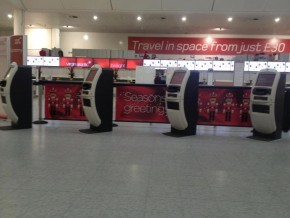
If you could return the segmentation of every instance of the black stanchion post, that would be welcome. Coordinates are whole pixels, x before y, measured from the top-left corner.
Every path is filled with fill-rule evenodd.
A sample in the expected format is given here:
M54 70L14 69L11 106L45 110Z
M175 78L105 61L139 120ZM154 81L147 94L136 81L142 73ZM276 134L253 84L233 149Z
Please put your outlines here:
M48 122L44 120L43 121L42 114L42 102L43 90L43 86L40 82L41 72L41 68L40 66L38 72L36 79L36 83L38 87L38 106L39 104L38 113L39 111L38 116L38 120L33 122L33 124L47 124Z

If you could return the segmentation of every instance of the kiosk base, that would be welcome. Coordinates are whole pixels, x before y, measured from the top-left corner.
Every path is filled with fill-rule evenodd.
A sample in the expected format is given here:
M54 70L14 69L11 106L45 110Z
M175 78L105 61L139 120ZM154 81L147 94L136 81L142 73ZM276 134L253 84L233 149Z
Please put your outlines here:
M42 120L37 120L39 121L34 121L33 124L47 124L49 122Z
M11 130L18 130L27 129L31 129L31 127L21 127L7 126L2 126L1 125L0 130L4 131Z
M92 125L91 124L89 129L85 129L79 130L80 132L88 134L100 133L105 132L111 132L112 130L113 124L109 125L111 126L104 126L100 125L99 127L96 127Z
M256 140L265 141L271 141L275 140L280 139L282 135L281 131L277 131L271 134L266 134L258 132L254 129L253 132L253 136L249 136L248 138Z
M165 133L162 134L173 137L182 137L187 136L196 135L196 126L193 127L195 128L187 128L183 130L178 130L174 128L171 125L171 132Z

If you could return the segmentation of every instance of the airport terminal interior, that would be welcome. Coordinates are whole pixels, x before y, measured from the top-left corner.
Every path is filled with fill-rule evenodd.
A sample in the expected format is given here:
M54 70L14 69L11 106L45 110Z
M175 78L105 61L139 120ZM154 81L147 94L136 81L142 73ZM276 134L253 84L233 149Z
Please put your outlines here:
M289 0L241 0L237 1L223 0L146 0L69 0L0 0L0 218L290 218L290 59Z

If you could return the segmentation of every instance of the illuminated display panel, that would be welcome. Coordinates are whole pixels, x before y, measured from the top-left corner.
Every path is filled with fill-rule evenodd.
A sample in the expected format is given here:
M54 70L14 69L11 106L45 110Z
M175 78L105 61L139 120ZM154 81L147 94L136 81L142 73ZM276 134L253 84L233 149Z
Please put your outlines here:
M177 60L161 60L160 66L163 67L177 67Z
M43 66L60 66L60 58L58 57L43 57Z
M86 79L86 81L90 82L93 81L94 78L97 73L98 69L94 69L90 70L90 71Z
M94 64L98 64L100 67L105 68L109 68L110 66L110 59L108 58L94 58L93 61Z
M284 62L268 62L267 65L268 68L274 69L280 72L285 72L286 68L286 63Z
M77 58L73 57L61 57L60 60L60 66L65 67L69 67L78 65L77 64Z
M290 62L286 62L286 65L285 72L290 72Z
M43 61L44 63L43 57L38 57L28 56L27 59L27 65L32 66L43 66Z
M259 74L259 75L256 82L256 86L261 86L272 87L276 74Z
M145 59L143 62L143 66L149 66L156 67L160 67L161 63L161 61L159 60Z
M194 70L195 68L195 61L178 60L177 65L179 67L184 67L188 69L189 70Z
M250 62L249 61L245 61L244 64L244 71L249 71L249 66Z
M77 65L75 66L80 67L91 67L93 64L93 58L79 58L81 57L77 58Z
M260 62L250 61L249 64L249 71L252 71L257 72L263 69L267 68L267 62Z
M213 61L196 61L195 64L195 70L200 70L207 71L208 69L212 69L213 65Z
M234 61L213 61L213 70L216 71L234 71Z
M125 69L126 67L126 59L110 59L110 68L117 69Z
M170 84L177 84L177 85L181 84L186 73L186 71L175 71L171 79Z
M127 59L126 68L129 69L136 69L137 66L143 66L143 59Z

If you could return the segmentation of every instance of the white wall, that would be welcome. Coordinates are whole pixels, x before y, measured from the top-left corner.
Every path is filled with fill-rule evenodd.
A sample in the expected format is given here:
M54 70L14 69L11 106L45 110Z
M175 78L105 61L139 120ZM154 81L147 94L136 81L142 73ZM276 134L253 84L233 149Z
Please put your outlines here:
M207 37L207 34L200 34L196 35L190 34L174 34L170 35L166 34L145 34L123 33L96 33L92 32L88 33L84 32L60 32L60 47L63 51L65 56L72 56L72 49L97 49L120 50L128 50L128 37L131 36L158 37ZM51 49L55 40L55 35L51 29L26 29L24 34L28 35L28 55L38 55L39 50L42 48L46 48ZM215 57L207 56L205 57L203 56L181 55L167 54L157 54L157 58L164 59L200 59L213 58ZM224 35L219 34L215 35L212 35L212 37L236 38L271 38L274 36L268 35ZM233 58L233 56L218 56L224 58L225 60L229 60ZM278 38L290 38L290 36L275 36ZM84 35L88 35L88 40L84 40ZM1 37L1 31L0 34Z
M170 34L172 35L164 34L145 34L123 33L100 33L70 32L60 32L60 47L64 52L64 56L72 56L72 49L97 49L120 50L128 50L128 37L131 36L156 37L207 37L207 34ZM225 35L217 34L215 35L211 35L212 37L233 38L273 38L273 35ZM157 54L157 58L164 59L191 59L195 58L190 55L176 55L172 54L168 55L164 54ZM226 60L231 60L234 56L218 56L223 58ZM274 36L280 38L289 39L290 36ZM194 56L197 59L205 59L205 57ZM88 35L88 40L84 40L84 35ZM214 58L211 56L207 56L207 58Z
M52 30L50 29L27 29L26 28L25 33L28 37L28 55L31 56L39 56L39 52L41 49L42 48L46 48L51 49L52 47Z
M9 36L13 35L13 30L9 31L0 31L0 36Z
M73 48L78 49L97 49L120 50L128 50L128 38L129 34L121 34L99 33L95 33L73 32L61 32L60 35L60 47L63 51L64 52L64 56L72 56L72 52L71 54ZM84 40L84 35L88 35L88 40Z

